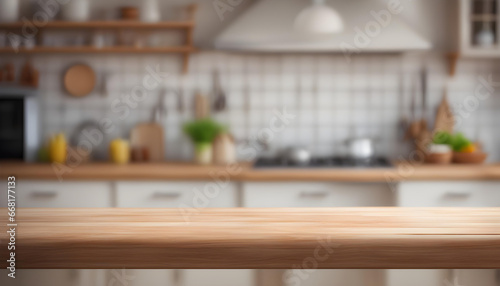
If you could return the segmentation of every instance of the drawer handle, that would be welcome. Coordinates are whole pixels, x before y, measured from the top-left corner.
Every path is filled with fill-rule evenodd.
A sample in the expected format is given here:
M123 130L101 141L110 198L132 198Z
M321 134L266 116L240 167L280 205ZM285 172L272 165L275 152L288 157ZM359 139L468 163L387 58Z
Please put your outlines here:
M155 191L152 196L153 198L162 199L169 199L173 200L174 199L178 199L181 195L181 194L177 192L173 192Z
M302 198L314 198L318 199L327 197L328 193L325 191L302 191L299 196Z
M457 200L461 200L469 198L471 195L471 193L469 192L463 192L451 191L444 194L444 196L445 198Z
M35 198L46 199L54 198L57 196L57 192L53 191L33 191L31 194L31 196Z

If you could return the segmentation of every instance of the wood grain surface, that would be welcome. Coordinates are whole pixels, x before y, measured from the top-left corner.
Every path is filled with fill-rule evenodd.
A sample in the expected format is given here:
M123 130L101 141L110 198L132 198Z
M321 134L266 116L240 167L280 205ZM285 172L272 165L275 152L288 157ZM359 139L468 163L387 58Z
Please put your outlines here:
M253 169L250 163L244 163L234 166L201 166L188 163L150 163L119 165L108 163L97 163L81 164L56 171L51 164L40 164L0 162L0 180L9 176L14 175L21 179L52 180L58 180L57 171L63 180L213 180L220 177L225 178L227 177L234 181L336 181L377 182L419 180L500 180L500 164L482 165L451 165L447 166L427 165L415 165L398 163L392 168L359 169L353 168L312 169Z
M294 209L280 208L199 209L194 211L179 209L17 209L16 258L18 268L104 269L108 268L163 269L289 269L298 266L308 268L365 268L369 269L424 268L500 268L500 208L298 208ZM6 209L1 209L2 217L0 232L1 245L0 250L1 257L7 257ZM6 267L5 259L1 259L0 266Z

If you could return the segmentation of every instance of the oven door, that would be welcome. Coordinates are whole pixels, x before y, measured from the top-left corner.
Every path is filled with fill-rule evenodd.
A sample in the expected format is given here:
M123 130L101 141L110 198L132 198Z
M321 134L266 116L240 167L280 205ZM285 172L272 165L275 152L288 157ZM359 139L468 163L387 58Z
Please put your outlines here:
M0 159L16 159L23 160L25 157L25 150L24 146L25 138L25 131L24 98L20 97L4 97L0 99Z
M33 93L25 92L12 92L6 93L0 92L0 160L14 160L35 161L39 142L38 113L36 97Z

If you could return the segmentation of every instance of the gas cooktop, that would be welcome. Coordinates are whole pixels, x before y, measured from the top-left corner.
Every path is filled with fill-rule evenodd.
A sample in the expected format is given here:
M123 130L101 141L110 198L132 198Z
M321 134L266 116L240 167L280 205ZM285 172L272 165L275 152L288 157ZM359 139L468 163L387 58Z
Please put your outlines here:
M357 160L346 157L316 157L311 159L309 163L297 165L298 164L293 164L285 159L277 157L274 158L270 157L262 157L257 159L253 167L258 169L271 168L388 168L392 167L390 160L384 157L378 157L362 160Z

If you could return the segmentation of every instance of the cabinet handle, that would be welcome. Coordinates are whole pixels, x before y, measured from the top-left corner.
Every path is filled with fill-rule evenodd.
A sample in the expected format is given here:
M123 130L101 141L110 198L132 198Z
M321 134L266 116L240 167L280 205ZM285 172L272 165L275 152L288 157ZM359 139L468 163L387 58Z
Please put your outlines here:
M182 195L178 192L173 192L155 191L152 196L153 198L162 199L176 199L180 197Z
M57 192L53 191L33 191L31 194L32 197L36 198L47 199L54 198L57 196Z
M451 191L444 193L443 197L450 199L459 200L463 200L468 198L472 195L470 194L472 193L468 192Z
M328 194L328 192L326 191L302 191L299 196L302 198L317 198L315 199L325 198Z

